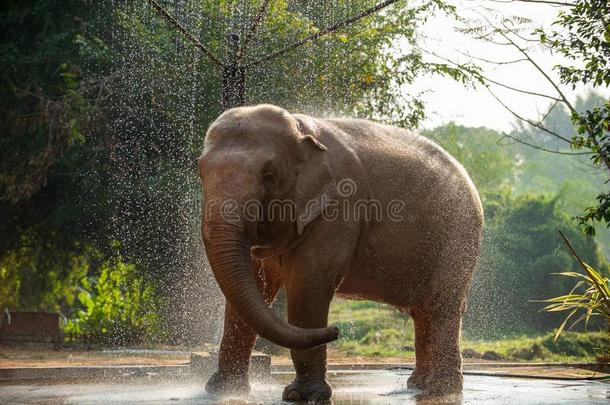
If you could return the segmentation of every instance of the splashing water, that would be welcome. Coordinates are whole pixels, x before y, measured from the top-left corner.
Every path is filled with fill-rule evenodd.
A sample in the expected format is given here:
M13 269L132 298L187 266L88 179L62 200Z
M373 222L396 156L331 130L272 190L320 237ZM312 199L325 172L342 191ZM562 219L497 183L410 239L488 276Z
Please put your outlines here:
M452 404L471 403L502 404L512 402L523 404L569 404L581 401L585 398L588 404L606 404L610 392L607 384L596 382L574 381L557 381L471 376L465 377L465 387L463 395L431 398L424 396L416 391L405 388L408 371L378 371L350 372L331 372L328 377L334 388L333 403L337 405L358 404ZM246 397L219 397L206 393L200 384L186 383L172 383L153 381L139 381L121 384L90 384L84 383L46 386L42 385L5 385L0 387L0 394L9 401L30 402L54 402L86 404L109 403L119 403L123 404L142 403L216 404L220 403L241 404L289 404L280 400L284 383L293 377L291 373L275 375L274 382L253 382L251 394Z

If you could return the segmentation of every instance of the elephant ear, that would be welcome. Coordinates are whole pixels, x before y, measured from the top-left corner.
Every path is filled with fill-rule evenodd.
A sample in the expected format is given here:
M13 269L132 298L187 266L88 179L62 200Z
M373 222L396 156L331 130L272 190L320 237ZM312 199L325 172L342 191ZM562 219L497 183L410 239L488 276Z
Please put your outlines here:
M319 216L325 210L329 202L336 197L336 182L329 163L327 148L318 138L318 130L314 121L305 117L296 117L300 134L300 146L303 153L303 162L296 180L295 195L297 234L301 235L307 225Z

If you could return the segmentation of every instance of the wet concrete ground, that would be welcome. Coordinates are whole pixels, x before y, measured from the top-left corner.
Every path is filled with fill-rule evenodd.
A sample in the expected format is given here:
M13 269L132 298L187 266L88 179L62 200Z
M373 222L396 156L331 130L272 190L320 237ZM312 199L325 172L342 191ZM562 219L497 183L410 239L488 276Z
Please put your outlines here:
M416 391L406 389L406 381L411 371L406 370L374 370L366 371L329 373L329 379L334 388L333 403L337 405L352 404L431 404L439 403L462 404L610 404L610 383L597 381L572 381L529 379L466 375L464 391L461 397L426 398ZM136 403L159 404L282 404L281 393L284 385L292 379L292 373L275 373L269 382L252 381L252 393L248 397L238 398L217 397L206 393L202 384L159 381L155 379L138 379L117 384L88 382L72 383L1 383L0 388L0 403L15 404L53 404L57 403L78 404L132 404Z

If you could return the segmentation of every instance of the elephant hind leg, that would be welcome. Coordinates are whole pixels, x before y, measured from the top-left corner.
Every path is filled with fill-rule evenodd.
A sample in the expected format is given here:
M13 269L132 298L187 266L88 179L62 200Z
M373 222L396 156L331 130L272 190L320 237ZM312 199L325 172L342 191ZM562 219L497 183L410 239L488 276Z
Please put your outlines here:
M408 383L410 387L420 389L432 394L438 395L458 393L462 391L463 384L462 365L462 358L459 343L461 327L462 306L458 305L458 309L454 307L433 312L415 311L414 321L416 326L416 368Z
M414 324L415 332L415 342L416 364L415 369L409 378L407 384L408 388L415 389L423 389L424 387L425 379L430 369L431 355L430 351L431 347L428 343L429 337L429 323L426 314L417 309L413 308L410 312Z
M463 386L462 359L460 348L461 329L468 287L477 264L480 245L479 236L470 228L464 225L464 230L448 243L431 264L430 270L435 277L429 282L432 287L425 299L413 313L416 326L416 357L419 350L424 353L424 378L418 372L413 382L418 382L419 388L433 394L451 394L461 392ZM418 338L418 332L422 339Z

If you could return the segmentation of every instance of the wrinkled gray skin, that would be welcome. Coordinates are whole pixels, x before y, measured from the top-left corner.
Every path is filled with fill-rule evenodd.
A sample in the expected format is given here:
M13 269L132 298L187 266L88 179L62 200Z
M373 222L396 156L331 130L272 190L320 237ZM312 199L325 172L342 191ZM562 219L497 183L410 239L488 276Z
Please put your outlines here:
M334 295L388 303L410 313L414 320L416 339L416 367L407 385L433 393L454 393L462 390L461 357L459 339L466 294L479 254L484 214L476 189L462 166L439 146L424 138L399 128L356 119L320 119L291 113L272 105L232 108L223 113L209 128L199 166L204 193L203 239L213 272L227 301L224 332L219 355L219 370L209 379L206 389L212 392L247 392L249 359L257 335L290 349L297 377L284 391L283 398L290 400L323 400L331 397L332 390L326 381L326 343L337 339L338 329L327 327L328 308ZM299 218L253 218L240 213L249 200L259 201L265 209L273 199L294 201ZM276 315L269 307L281 287L287 290L288 322ZM382 218L354 214L358 201L374 201L381 207ZM236 209L229 215L220 208L227 199L233 201ZM320 203L306 206L307 201Z

